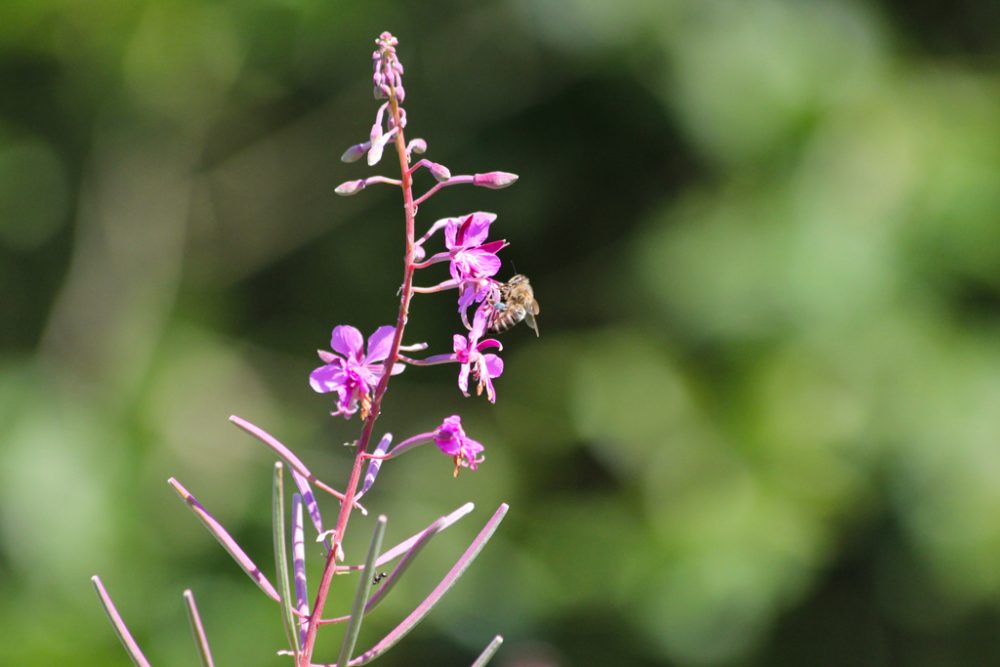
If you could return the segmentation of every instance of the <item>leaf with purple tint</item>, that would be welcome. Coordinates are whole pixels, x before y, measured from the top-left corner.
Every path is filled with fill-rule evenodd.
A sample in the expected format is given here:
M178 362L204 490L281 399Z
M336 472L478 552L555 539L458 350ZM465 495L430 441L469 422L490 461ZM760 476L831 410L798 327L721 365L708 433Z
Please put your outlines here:
M484 650L470 667L485 667L496 653L499 649L503 642L503 638L501 635L497 635Z
M445 517L437 519L425 529L413 535L380 555L376 561L375 566L378 567L393 560L411 549L413 545L422 539L424 534L433 526L438 526L435 533L443 531L471 512L476 507L472 502L463 505ZM341 572L348 572L361 570L364 565L346 565L337 569Z
M106 590L99 576L94 575L91 579L107 615L126 651L137 667L150 667L150 664L144 655L128 629Z
M401 560L369 599L363 613L368 614L385 598L402 576L405 571L416 556L430 540L443 529L446 517L441 517L419 534ZM334 618L321 620L321 624L338 623L350 620L351 616L342 616ZM363 574L362 579L366 580Z
M350 619L347 626L338 657L338 664L343 665L349 664L351 655L355 647L360 631L367 603L371 590L370 582L372 578L376 561L386 529L387 519L385 515L381 515L377 518L364 567L358 585L352 607Z
M318 479L291 450L267 432L246 420L232 414L229 420L236 425L256 438L271 449L286 463L295 471L324 491L343 501L344 495ZM367 509L355 502L355 507L367 516Z
M314 526L318 535L322 535L324 531L322 519L319 507L311 488L308 479L293 469L292 472L293 479L299 491Z
M495 532L508 510L508 506L505 502L498 509L451 569L428 596L394 629L370 649L348 664L352 666L365 664L380 656L397 643L422 620L440 600L443 595L452 587L475 559Z
M280 461L275 463L272 494L272 523L276 573L280 587L279 591L283 625L289 645L294 655L298 655L300 647L296 621L293 610L289 577L288 554L286 539L286 534L283 473L284 465Z
M183 594L189 619L192 629L203 667L214 667L214 663L204 628L195 601L193 593L190 589L186 589Z
M428 542L436 535L470 512L475 506L471 503L467 503L451 514L441 517L433 522L425 529L379 556L375 563L376 568L393 560L401 554L405 555L370 598L365 608L365 614L370 613L388 594L399 580L409 565ZM349 620L351 616L342 616L320 621L321 624L328 624L339 623ZM353 566L343 566L342 571L356 571L364 568L364 564Z
M303 515L302 500L300 494L293 494L292 501L293 531L293 566L296 607L299 618L299 639L300 645L305 643L309 610L308 593L306 574Z
M272 585L244 551L218 521L210 515L201 503L174 478L169 478L168 482L209 531L262 591L274 600L280 602L280 597Z
M384 456L387 452L392 442L392 433L386 433L380 441L372 453L373 458L370 459L361 490L357 493L356 498L360 499L372 486L383 462L380 457Z

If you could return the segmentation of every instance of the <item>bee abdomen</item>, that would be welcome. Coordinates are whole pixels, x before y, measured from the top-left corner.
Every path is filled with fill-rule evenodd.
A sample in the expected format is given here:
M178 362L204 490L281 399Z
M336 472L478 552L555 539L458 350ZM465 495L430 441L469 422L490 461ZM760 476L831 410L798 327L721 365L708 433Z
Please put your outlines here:
M491 330L497 332L504 332L525 319L526 313L525 309L519 306L511 307L509 306L502 310L495 310L493 320L490 326Z

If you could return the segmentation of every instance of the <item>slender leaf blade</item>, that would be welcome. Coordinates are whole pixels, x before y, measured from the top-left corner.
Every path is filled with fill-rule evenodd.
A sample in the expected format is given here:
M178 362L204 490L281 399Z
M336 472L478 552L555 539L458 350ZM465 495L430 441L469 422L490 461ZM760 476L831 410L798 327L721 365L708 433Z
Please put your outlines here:
M347 664L351 667L368 663L380 656L397 643L423 619L457 581L475 559L495 532L510 507L504 502L498 509L451 569L427 597L395 628L369 650Z
M99 576L94 575L91 579L106 613L122 644L128 654L137 667L151 667L114 604L106 590Z
M280 462L275 462L272 493L272 525L276 572L278 580L283 626L292 652L297 656L300 650L299 635L293 611L293 605L291 593L286 536L284 489L284 464Z
M171 477L168 482L180 497L202 522L209 531L244 571L267 596L280 603L280 597L274 587L246 553L225 529L184 486L179 483L176 479Z
M198 648L201 661L203 667L214 667L214 663L210 647L208 641L192 591L188 588L183 594L189 619L197 648Z
M485 667L496 653L499 649L503 642L503 637L500 635L496 635L470 667Z
M373 575L376 559L380 550L386 527L387 519L385 515L380 515L377 519L369 549L353 603L351 614L337 661L337 665L348 665L359 635L367 602L371 591L371 586L370 582Z

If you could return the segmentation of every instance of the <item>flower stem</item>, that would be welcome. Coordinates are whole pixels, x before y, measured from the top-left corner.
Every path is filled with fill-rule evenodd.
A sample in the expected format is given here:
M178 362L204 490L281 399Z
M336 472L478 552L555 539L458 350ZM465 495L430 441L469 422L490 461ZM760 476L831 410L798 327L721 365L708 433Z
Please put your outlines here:
M406 228L406 239L404 259L404 276L396 327L389 354L384 364L384 371L375 390L370 410L357 445L355 458L341 505L333 537L334 543L327 557L309 622L303 649L299 657L299 667L308 667L311 663L318 627L336 568L337 554L342 552L342 545L360 479L365 456L391 375L391 371L398 359L413 290L415 223L415 207L412 189L412 182L406 150L406 141L403 133L400 110L394 90L390 89L389 105L396 130L394 138L400 165Z

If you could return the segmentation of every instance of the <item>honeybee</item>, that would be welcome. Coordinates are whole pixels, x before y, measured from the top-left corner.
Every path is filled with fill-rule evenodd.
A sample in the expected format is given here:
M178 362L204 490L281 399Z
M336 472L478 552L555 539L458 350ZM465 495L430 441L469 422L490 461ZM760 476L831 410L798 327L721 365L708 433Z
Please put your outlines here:
M535 299L528 277L517 273L508 282L499 286L499 298L489 300L493 310L489 327L492 331L499 332L505 331L523 320L539 337L539 331L535 317L540 313L539 304Z

